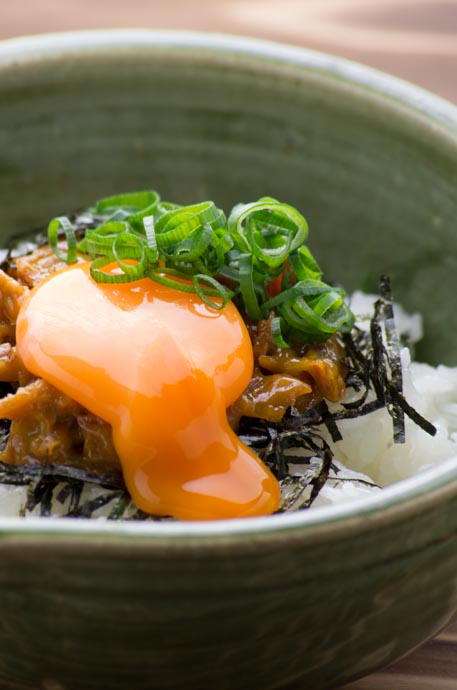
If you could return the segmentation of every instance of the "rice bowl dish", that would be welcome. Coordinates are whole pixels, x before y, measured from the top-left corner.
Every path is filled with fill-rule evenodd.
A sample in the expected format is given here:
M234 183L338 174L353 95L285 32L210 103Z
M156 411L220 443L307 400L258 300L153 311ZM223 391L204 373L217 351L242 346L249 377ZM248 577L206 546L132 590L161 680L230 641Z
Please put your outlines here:
M453 295L457 289L455 219L456 215L457 117L454 107L410 85L338 58L248 39L169 32L88 32L15 40L0 45L0 136L1 140L0 197L9 201L3 205L1 246L7 246L13 234L45 226L51 218L118 190L142 189L159 180L166 197L188 203L209 197L228 210L239 199L256 199L269 192L306 212L313 233L312 250L327 272L352 295L360 286L375 295L380 270L391 277L395 300L424 317L424 335L411 358L436 366L444 376L457 363ZM65 687L71 690L121 690L134 686L158 690L211 689L272 690L279 688L326 690L351 681L399 658L444 627L457 609L457 471L454 457L379 490L384 477L371 477L361 453L362 487L369 497L318 507L328 491L324 485L309 509L252 518L212 521L41 518L51 483L41 482L42 495L32 517L1 517L2 605L0 680L5 688ZM424 444L444 443L443 456L454 456L451 432L442 433L442 418L451 412L453 395L444 383L427 410L412 390L415 410L439 430ZM387 419L385 445L390 453L394 423ZM432 457L421 451L413 465L428 466ZM343 478L335 490L351 491L357 486ZM96 518L100 511L90 511L93 493L80 503ZM329 432L324 440L346 462ZM340 408L329 403L327 415L341 416ZM69 477L63 477L60 499L65 500ZM319 474L320 461L308 463L311 473ZM402 477L394 462L388 471Z
M280 513L356 501L455 456L457 452L457 368L435 367L411 361L411 350L423 335L422 319L418 314L410 316L398 305L393 305L391 332L383 324L381 349L393 338L397 342L400 390L413 410L430 423L428 428L410 418L400 420L400 439L395 437L398 411L393 413L388 400L368 410L376 401L376 383L366 385L363 412L345 420L344 410L357 408L362 381L350 382L356 372L348 362L348 384L343 400L330 402L322 398L322 404L339 422L331 421L324 416L318 421L319 396L303 408L302 397L284 398L288 401L280 404L277 392L272 393L275 403L268 403L269 387L250 394L248 405L238 402L228 410L229 418L246 414L257 419L258 414L268 421L280 421L289 405L296 405L288 410L296 420L284 435L287 445L286 456L278 443L281 426L266 428L274 454L282 453L283 468L267 462L272 453L264 450L259 440L261 432L255 427L252 441L247 427L238 432L244 443L254 443L253 449L269 464L280 481L281 498L278 506ZM0 510L2 516L81 517L103 519L160 519L140 511L126 490L102 476L98 486L94 475L98 470L88 465L89 475L72 476L72 465L69 459L69 483L65 482L66 466L62 475L52 476L57 464L49 453L40 460L33 457L33 449L24 455L27 465L21 465L21 455L11 449L21 445L21 437L16 433L10 441L6 426L2 438L4 459L11 457L12 466L4 465L0 477ZM39 287L49 271L53 275L64 267L61 245L54 245L56 265L45 246L34 251L34 243L22 243L10 253L13 268L16 262L20 281ZM376 323L373 316L379 304L378 297L356 292L346 301L355 318L354 329L372 344ZM323 453L312 442L307 451L293 442L293 431L307 434L309 429L310 436L324 442ZM7 336L4 346L7 361L16 355L14 341ZM123 207L111 207L116 196L108 199L110 215L119 218ZM387 357L386 364L379 360L375 366L389 368L393 377L395 364ZM281 414L269 411L268 404L285 405ZM4 277L4 291L12 290L10 299L15 300L14 290ZM134 195L123 195L121 203L133 203ZM91 225L90 211L82 215L83 223ZM103 222L105 235L111 227L109 218ZM58 220L68 235L69 221ZM154 192L148 194L148 205L152 194L155 204L160 197ZM185 212L166 209L169 216ZM253 405L254 396L259 396L260 406ZM300 422L300 414L306 411L308 415ZM106 202L98 202L98 213ZM145 214L139 206L134 212ZM253 333L253 348L258 347ZM12 419L17 419L18 412L14 410ZM231 412L241 405L241 412ZM118 232L117 220L112 226ZM43 404L50 405L45 396ZM362 371L362 378L370 374ZM165 256L160 263L165 267Z

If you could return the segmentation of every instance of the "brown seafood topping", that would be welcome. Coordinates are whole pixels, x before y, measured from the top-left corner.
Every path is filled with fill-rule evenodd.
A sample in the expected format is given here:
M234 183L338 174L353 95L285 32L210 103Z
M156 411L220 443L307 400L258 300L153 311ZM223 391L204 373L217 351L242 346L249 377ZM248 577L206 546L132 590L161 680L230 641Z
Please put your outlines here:
M36 249L31 253L15 259L14 265L10 268L10 274L21 284L31 288L38 284L45 278L57 271L67 267L66 263L57 257L49 245L45 245Z
M40 282L51 273L67 266L55 256L50 248L46 246L37 249L29 255L16 259L10 275L0 270L0 382L11 384L11 393L0 399L0 418L12 420L7 446L0 453L0 461L20 464L25 463L60 464L83 468L92 472L121 474L120 464L113 445L110 425L103 421L43 380L34 376L24 366L16 350L15 337L16 321L22 301L32 287Z
M279 422L288 408L294 405L302 414L324 398L332 402L336 402L342 399L345 393L345 378L347 371L344 361L345 350L334 335L323 343L301 346L296 349L282 349L277 347L273 340L271 332L271 318L250 327L254 356L254 374L248 386L242 395L228 410L229 422L236 428L242 416L254 417L273 422Z
M37 463L63 465L79 467L98 473L120 473L119 461L112 442L111 427L42 379L37 378L27 385L0 400L0 417L12 420L11 430L7 444L0 456L1 461L15 463Z
M120 473L120 463L113 445L110 425L97 417L43 380L32 375L23 365L15 348L15 326L21 303L31 288L52 273L65 267L48 246L43 246L26 256L16 259L10 270L11 276L0 270L0 382L11 384L11 392L0 400L0 418L12 420L9 437L5 448L0 453L0 460L13 463L60 464L83 468L90 472L109 473ZM335 336L322 343L285 350L278 348L273 341L270 319L249 326L253 347L255 367L251 381L242 395L228 410L229 421L235 429L242 416L255 417L273 422L279 422L288 408L294 406L303 413L324 398L336 402L344 397L346 368L344 364L344 349Z

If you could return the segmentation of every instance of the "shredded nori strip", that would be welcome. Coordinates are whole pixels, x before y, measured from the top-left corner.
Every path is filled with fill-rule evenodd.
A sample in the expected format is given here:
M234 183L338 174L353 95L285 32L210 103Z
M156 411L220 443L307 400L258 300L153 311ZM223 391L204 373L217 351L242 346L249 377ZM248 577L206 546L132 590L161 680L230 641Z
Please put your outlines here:
M75 509L72 513L68 513L67 517L83 517L87 518L91 517L94 512L108 504L121 495L120 492L105 492L107 493L101 494L93 499L87 501Z
M279 423L270 423L259 419L241 418L238 437L259 455L278 479L286 496L279 511L307 509L312 504L327 481L331 472L337 481L349 481L375 485L360 479L338 476L338 467L334 465L332 450L319 432L321 425L325 426L334 443L342 439L338 421L364 416L385 407L392 418L394 443L405 442L405 415L430 435L436 435L436 428L419 414L404 398L399 338L395 325L391 288L389 278L383 275L380 280L380 296L376 303L369 333L355 326L350 333L341 334L340 338L345 348L347 369L346 386L359 394L355 400L341 404L339 409L331 411L326 402L322 401L302 415L294 408L290 408ZM67 512L62 516L76 518L90 518L102 507L112 504L108 519L149 520L169 519L147 514L135 507L122 480L117 476L94 474L80 468L62 466L21 464L15 465L0 461L0 484L28 487L24 514L38 509L41 516L51 516L54 500L62 505L68 501ZM20 248L14 240L8 249L0 258L2 270L7 270L15 258L47 242L46 235L40 232L27 242L22 236ZM100 219L88 212L75 217L74 223L81 236L85 229L100 225ZM0 420L0 451L5 448L11 423L7 420ZM97 487L103 492L94 498L83 500L85 487ZM0 398L12 390L9 385L0 383Z
M137 520L150 520L167 519L147 514L136 508L122 480L116 475L98 475L79 468L34 464L13 464L0 462L0 484L15 486L27 486L27 498L22 514L30 513L38 508L40 516L51 516L53 503L56 502L62 505L69 499L67 512L62 513L61 517L90 518L101 508L113 501L113 506L108 518L114 520L118 519ZM85 487L100 488L103 492L93 498L82 500Z
M339 441L343 438L341 433L335 421L330 414L328 406L325 400L323 400L317 404L315 409L320 412L324 423L332 439L335 443Z
M314 426L303 423L303 417L292 407L278 424L245 417L241 418L239 434L240 439L257 453L278 479L282 487L293 487L293 497L278 512L284 512L293 502L295 510L307 508L312 504L327 480L332 466L333 455L329 446Z
M108 489L122 489L126 487L117 475L90 473L81 468L59 465L60 466L36 464L13 464L0 461L0 483L7 483L26 484L50 477L62 483L79 482L87 482Z
M404 398L400 350L400 343L394 320L390 283L386 276L382 276L380 282L380 297L375 304L374 315L371 320L369 334L355 327L351 333L340 335L346 351L349 373L345 384L361 394L356 400L341 405L341 409L330 412L327 405L320 405L316 408L320 413L317 423L326 424L334 441L336 439L331 425L345 419L350 419L369 414L379 409L386 408L393 420L393 439L395 443L405 443L405 415L432 437L437 433L436 427L416 411ZM367 402L368 397L374 393L375 398Z
M384 327L386 338L386 351L388 366L390 370L390 378L392 386L387 389L387 395L386 406L393 420L394 430L394 443L404 443L406 439L405 434L405 416L404 411L398 404L391 391L396 391L401 395L403 391L403 382L399 340L395 324L390 281L387 276L381 276L380 283L380 290L384 321Z
M385 407L392 418L394 443L405 443L405 415L432 437L436 434L436 428L407 402L403 395L403 384L399 338L396 330L390 282L386 275L380 278L380 297L376 302L368 333L355 326L351 333L340 335L345 348L348 371L346 386L359 394L355 400L340 405L340 409L332 412L324 400L303 415L292 408L277 425L262 423L258 420L244 420L240 437L259 454L284 486L288 487L295 482L295 493L292 499L288 499L286 508L292 504L300 509L309 507L327 481L330 470L337 474L332 463L332 452L329 446L316 444L319 426L325 425L333 442L341 441L342 435L337 423L342 420L364 416ZM304 454L300 457L301 473L298 477L290 473L290 455L285 452L293 449ZM345 477L340 480L371 484L362 480Z
M50 516L54 500L62 505L69 499L68 511L62 515L68 517L89 517L103 505L121 495L127 497L130 505L131 500L124 486L117 477L109 475L99 475L87 472L83 469L63 466L16 464L0 462L0 483L13 486L27 486L27 497L23 513L29 513L38 508L41 516ZM87 501L82 501L83 490L85 485L95 486L106 489L105 493L95 499ZM123 512L128 508L127 504Z

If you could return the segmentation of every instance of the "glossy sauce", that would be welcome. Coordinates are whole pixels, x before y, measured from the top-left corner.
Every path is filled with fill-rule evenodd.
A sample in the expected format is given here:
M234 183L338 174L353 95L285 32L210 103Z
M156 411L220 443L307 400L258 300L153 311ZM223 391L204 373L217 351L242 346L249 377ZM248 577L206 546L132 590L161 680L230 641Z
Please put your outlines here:
M209 308L195 295L165 287L147 279L127 284L97 284L89 275L89 263L82 263L54 274L31 291L21 308L17 324L17 346L19 354L28 370L49 382L111 425L115 447L121 461L126 485L136 505L144 511L158 515L172 515L181 519L216 519L269 514L279 506L279 484L257 456L242 444L227 422L226 408L237 399L249 382L254 366L250 339L240 315L230 302L222 312Z

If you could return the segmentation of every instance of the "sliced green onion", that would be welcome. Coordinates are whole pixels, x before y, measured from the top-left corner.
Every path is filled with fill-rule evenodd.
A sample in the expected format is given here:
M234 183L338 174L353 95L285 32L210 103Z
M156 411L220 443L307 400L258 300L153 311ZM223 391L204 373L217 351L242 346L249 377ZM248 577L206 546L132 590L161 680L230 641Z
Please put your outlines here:
M107 257L100 257L93 260L90 267L90 272L91 276L96 282L101 283L110 284L131 283L132 279L125 273L119 273L117 274L109 273L103 270L107 265L112 263L111 259Z
M84 250L92 257L99 255L103 255L113 257L113 245L118 234L129 232L129 226L127 222L123 221L109 221L101 225L94 229L87 229L84 241Z
M297 298L306 296L308 299L325 293L334 289L320 281L314 280L310 280L308 281L301 281L265 302L264 306L268 309L279 306L284 303L290 303L296 300Z
M121 233L117 235L113 244L113 252L114 258L123 273L129 277L131 281L139 280L145 277L146 262L145 251L145 247L136 236L130 233ZM127 263L123 260L126 259L135 259L135 263Z
M163 201L162 201L157 204L156 210L156 214L157 218L160 217L166 213L170 211L178 209L181 207L179 204Z
M206 305L216 310L221 310L226 306L229 299L229 293L220 283L210 276L198 274L193 276L193 284L195 291ZM216 302L209 299L208 294L204 289L202 289L201 283L206 284L211 286L215 292L220 298L222 302Z
M307 246L303 245L289 256L289 261L294 270L294 272L298 280L314 279L319 280L322 276L322 272Z
M301 320L301 327L303 331L311 334L316 333L328 333L329 335L334 332L332 327L327 324L326 320L317 314L304 299L298 299L292 304L284 305L280 310L281 315L288 320L286 313L290 316L293 312L295 319Z
M143 218L143 223L147 245L147 250L146 250L148 262L151 263L156 263L158 259L158 255L157 240L155 232L154 221L154 216L147 216Z
M240 239L240 251L250 251L268 265L278 265L273 263L280 247L265 246L260 252L258 239L254 242L254 230L265 238L273 236L277 240L281 235L283 239L282 246L289 254L306 242L309 232L307 223L303 216L295 209L287 204L283 204L269 197L265 197L257 202L236 205L228 218L228 229Z
M253 258L251 254L243 254L240 258L239 272L240 292L243 299L245 309L248 315L252 320L257 321L262 320L264 316L260 308L256 291L255 282L253 278Z
M192 237L178 244L172 253L168 254L169 259L173 261L187 262L192 262L201 257L203 253L205 253L211 241L213 231L210 226L205 224L206 225L201 226L193 233Z
M67 217L63 216L55 218L49 223L47 232L49 244L56 255L61 260L70 264L76 262L77 258L77 245L75 231L70 221ZM60 231L63 231L67 241L67 253L65 254L59 250L58 241Z
M96 213L105 213L111 210L115 210L119 208L127 209L131 212L137 212L156 205L160 202L160 197L158 193L154 191L139 191L141 192L136 192L111 196L103 198L97 201L95 208Z
M211 201L184 206L162 200L156 191L141 191L102 198L97 202L92 212L97 227L87 229L77 245L75 230L68 218L60 217L50 222L48 230L49 242L58 257L70 263L77 260L77 251L83 252L91 258L91 276L100 283L128 283L145 277L174 289L197 294L206 305L217 310L223 309L231 297L253 322L272 316L272 337L278 347L287 348L292 340L307 342L319 341L338 331L349 331L354 323L354 316L344 301L344 292L323 282L321 270L305 243L309 233L307 222L298 210L271 197L264 197L255 202L235 205L228 217ZM267 297L268 284L280 277L282 291L271 299ZM66 255L58 249L58 239L61 234L66 236L68 249ZM118 270L106 269L111 263Z
M280 317L274 317L271 322L271 330L272 338L275 343L279 348L284 349L289 349L290 345L285 339L283 335L283 319Z
M210 201L195 205L182 207L168 212L161 216L156 225L156 229L157 241L159 249L166 249L189 237L195 231L207 223L212 227L216 223L221 221L223 216L222 212L216 206Z

